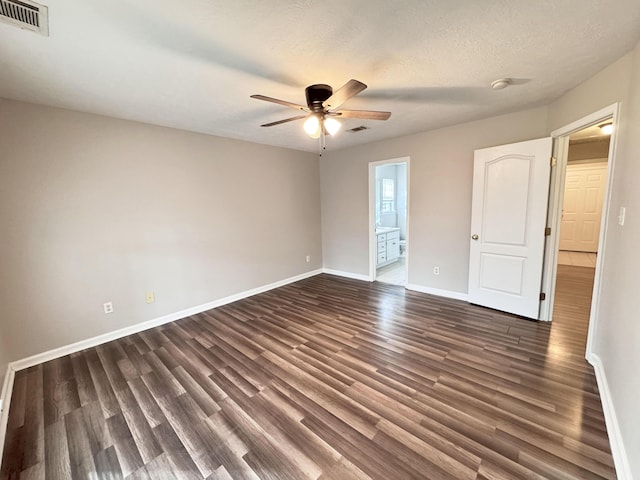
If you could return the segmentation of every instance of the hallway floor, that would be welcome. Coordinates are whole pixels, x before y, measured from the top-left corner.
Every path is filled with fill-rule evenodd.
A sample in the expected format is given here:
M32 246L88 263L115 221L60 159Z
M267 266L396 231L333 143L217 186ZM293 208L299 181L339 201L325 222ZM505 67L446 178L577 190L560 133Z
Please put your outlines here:
M596 264L596 253L587 252L565 251L558 251L558 265L566 265L584 267L591 267L595 268Z

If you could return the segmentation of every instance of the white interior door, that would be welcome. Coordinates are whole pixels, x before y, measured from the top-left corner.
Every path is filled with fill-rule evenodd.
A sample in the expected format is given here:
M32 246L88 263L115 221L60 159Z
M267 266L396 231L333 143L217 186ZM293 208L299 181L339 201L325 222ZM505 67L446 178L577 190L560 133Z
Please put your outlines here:
M567 165L560 237L560 250L565 250L597 253L598 247L602 210L602 206L606 184L607 164L602 162L597 164Z
M545 236L544 235L547 210L552 139L544 138L519 143L483 149L475 151L473 186L469 278L469 302L531 318L538 319Z

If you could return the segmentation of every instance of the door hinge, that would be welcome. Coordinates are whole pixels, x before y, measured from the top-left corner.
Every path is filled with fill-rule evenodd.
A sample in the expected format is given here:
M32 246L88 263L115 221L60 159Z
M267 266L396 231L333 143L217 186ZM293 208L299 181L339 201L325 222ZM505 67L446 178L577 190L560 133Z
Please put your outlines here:
M556 157L552 156L550 159L550 166L553 167L557 165L557 161Z
M544 235L546 236L550 236L551 234L551 227L547 227L546 226Z
M544 293L540 293L539 299L541 300L539 301L544 301L546 298L546 294Z

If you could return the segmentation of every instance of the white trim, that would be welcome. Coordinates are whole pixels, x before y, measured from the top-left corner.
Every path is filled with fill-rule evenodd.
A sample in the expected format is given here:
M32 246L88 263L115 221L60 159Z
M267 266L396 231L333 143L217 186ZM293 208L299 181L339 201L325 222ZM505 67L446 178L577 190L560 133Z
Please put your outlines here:
M553 137L553 155L556 159L556 165L552 167L550 183L547 218L547 227L551 228L551 235L546 239L543 266L543 274L541 286L541 291L546 293L546 299L540 302L540 310L538 320L548 322L552 321L552 314L555 297L555 289L558 259L559 231L561 223L561 215L568 155L569 139L568 135L559 137Z
M298 281L320 274L323 270L317 269L266 285L232 295L200 305L176 312L110 332L31 356L11 363L10 365L17 371L48 361L133 334L215 308L261 293Z
M597 325L600 314L600 301L602 285L603 268L606 256L606 241L608 237L609 221L609 217L613 208L611 200L613 191L618 133L619 124L618 120L620 105L621 104L617 103L611 106L612 112L611 116L614 129L611 134L608 157L607 184L602 206L601 228L598 246L598 254L596 260L595 274L587 336L585 356L589 356L593 353L592 348Z
M5 376L1 394L2 402L2 409L0 412L0 459L2 459L7 427L9 410L15 375L15 369L9 363Z
M368 173L368 197L369 199L368 204L369 224L368 231L369 247L368 251L369 263L369 281L375 281L376 277L376 269L375 267L377 259L377 243L375 233L375 166L376 162L369 164Z
M424 286L416 284L406 284L405 289L419 292L433 295L457 300L468 301L468 294L454 291L447 290Z
M373 280L367 275L360 274L342 271L325 268L323 268L322 273L339 276L342 277L370 282Z
M550 135L553 137L558 137L572 134L587 127L598 123L608 117L618 113L619 107L619 103L614 103L575 121L569 124L552 131ZM614 130L615 132L615 125Z
M613 459L618 479L623 480L632 480L632 475L630 466L624 445L622 436L616 414L603 363L598 355L592 353L587 356L587 359L594 369L603 410Z
M90 338L9 363L3 386L1 399L4 407L0 413L0 459L2 458L8 418L8 413L14 380L15 372L20 370L111 341L196 314L215 308L295 282L323 273L323 269L317 269L249 290L157 318Z

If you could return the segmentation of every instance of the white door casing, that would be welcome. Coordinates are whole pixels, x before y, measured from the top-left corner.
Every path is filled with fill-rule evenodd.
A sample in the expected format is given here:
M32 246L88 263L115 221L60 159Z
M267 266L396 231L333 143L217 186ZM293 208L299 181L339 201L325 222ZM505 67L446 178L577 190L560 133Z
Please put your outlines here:
M588 164L567 165L560 237L560 250L587 252L597 252L598 248L602 209L606 183L607 163Z
M468 299L472 303L534 319L538 319L545 238L544 233L547 212L552 138L544 138L529 141L477 150L474 157L474 165Z

